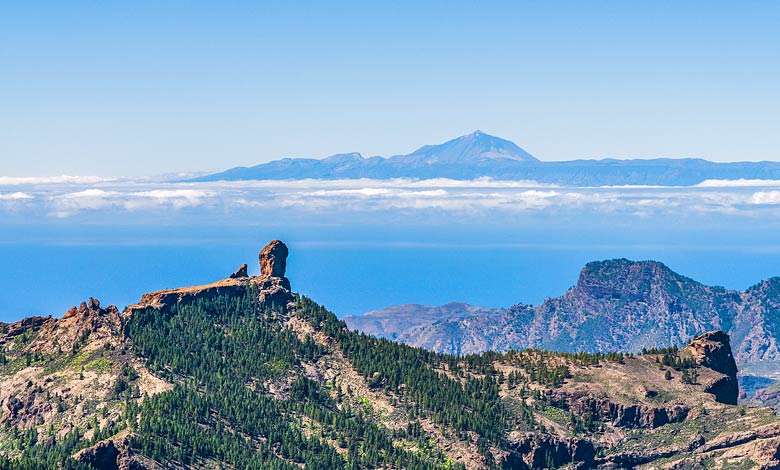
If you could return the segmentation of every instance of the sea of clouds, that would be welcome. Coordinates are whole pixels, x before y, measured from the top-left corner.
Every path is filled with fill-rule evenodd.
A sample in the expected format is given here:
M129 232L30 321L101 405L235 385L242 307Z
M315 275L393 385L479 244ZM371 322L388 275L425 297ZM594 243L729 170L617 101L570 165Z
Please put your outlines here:
M337 180L308 180L219 182L206 183L168 182L150 178L142 179L107 178L88 176L59 176L55 177L0 177L0 214L6 222L20 221L77 220L85 217L102 218L108 221L129 220L146 221L166 220L256 222L272 214L323 220L342 221L358 218L376 220L402 218L407 222L465 218L493 220L497 217L605 216L627 218L710 216L726 215L736 217L776 219L780 212L780 180L710 180L688 187L623 186L619 187L572 187L541 184L531 181L504 181L485 178L465 181L445 179Z

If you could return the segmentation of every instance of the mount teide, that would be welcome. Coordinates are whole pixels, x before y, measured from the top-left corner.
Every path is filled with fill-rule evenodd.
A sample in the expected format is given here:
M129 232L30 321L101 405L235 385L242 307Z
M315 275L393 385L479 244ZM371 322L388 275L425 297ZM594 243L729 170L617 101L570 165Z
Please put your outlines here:
M531 180L547 184L585 186L616 185L693 185L709 179L780 179L780 162L751 162L717 163L694 158L616 159L602 159L549 162L541 161L513 142L478 131L435 145L426 145L408 154L385 157L378 156L366 157L357 152L334 155L326 158L285 158L249 167L236 167L226 171L197 178L191 181L275 180L298 179L344 179L367 178L377 179L406 178L420 179L441 178L464 180L486 177L503 180Z

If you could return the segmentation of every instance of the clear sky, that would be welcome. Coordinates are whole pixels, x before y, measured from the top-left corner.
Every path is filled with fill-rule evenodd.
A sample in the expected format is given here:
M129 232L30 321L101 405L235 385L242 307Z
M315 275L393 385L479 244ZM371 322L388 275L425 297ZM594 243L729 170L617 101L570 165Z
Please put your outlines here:
M543 160L606 157L694 156L715 160L780 160L780 1L723 2L703 1L385 2L257 2L137 1L133 2L59 1L3 2L0 8L0 176L75 174L126 176L182 171L203 171L255 164L285 156L321 156L357 150L366 155L406 153L423 144L436 143L479 129L514 141Z

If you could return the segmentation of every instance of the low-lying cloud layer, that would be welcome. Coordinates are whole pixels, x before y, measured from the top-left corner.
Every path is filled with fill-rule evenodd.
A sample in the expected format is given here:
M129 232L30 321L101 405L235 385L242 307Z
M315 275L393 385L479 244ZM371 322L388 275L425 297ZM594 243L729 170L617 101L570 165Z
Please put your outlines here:
M90 215L116 219L133 216L141 220L200 218L205 220L258 221L270 214L282 214L323 219L358 217L380 219L387 216L424 221L436 218L494 217L498 215L543 217L564 215L591 216L607 215L634 218L719 214L753 218L760 217L776 218L780 213L780 181L753 180L707 181L692 187L566 187L540 184L532 181L499 181L485 178L466 181L443 179L417 180L311 180L193 183L180 183L64 176L52 178L0 178L0 213L7 219L44 218L69 219Z

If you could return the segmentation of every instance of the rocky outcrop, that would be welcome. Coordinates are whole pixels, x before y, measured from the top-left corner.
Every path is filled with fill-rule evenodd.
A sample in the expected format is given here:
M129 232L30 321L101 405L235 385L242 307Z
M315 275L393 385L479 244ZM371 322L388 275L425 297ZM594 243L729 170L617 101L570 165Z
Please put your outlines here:
M592 416L601 421L607 422L616 427L653 429L671 423L683 422L691 409L680 405L675 405L671 407L660 407L637 403L631 404L616 403L607 399L597 398L590 396L577 396L557 391L553 396L553 402L562 409L567 409L577 416Z
M85 463L98 470L118 470L117 460L119 456L119 451L112 440L99 442L90 448L85 449L76 455L76 459L81 462Z
M57 320L50 316L46 317L38 316L33 316L8 324L4 323L0 323L0 330L4 333L3 336L9 339L29 331L38 331L45 325L55 323ZM0 338L0 345L2 342L3 338Z
M514 434L510 435L510 451L502 464L502 468L509 469L528 469L555 468L574 463L579 468L592 468L596 454L596 449L591 441L575 438L564 438L552 435L527 433L523 434Z
M138 304L134 305L128 307L128 312L132 314L132 311L149 307L160 309L173 306L178 303L185 303L190 302L199 297L206 298L210 298L215 297L221 294L239 294L245 291L245 280L239 279L225 279L211 284L181 288L165 290L143 294Z
M127 310L128 316L134 311L152 307L158 309L167 308L180 303L187 303L200 298L211 298L225 294L231 294L240 295L246 292L247 288L256 288L260 301L275 307L279 310L285 310L290 302L294 300L289 280L284 276L286 269L286 260L288 253L288 249L284 243L278 240L274 240L264 247L259 255L262 276L249 277L246 264L241 265L238 270L228 278L210 284L165 290L144 294L138 304L129 306Z
M259 260L261 271L261 276L266 277L285 277L286 269L286 262L289 251L286 245L281 240L273 240L260 251L259 256Z
M100 441L93 446L82 450L75 454L74 458L78 461L85 463L97 470L148 470L147 466L134 459L131 453L128 442L124 439L118 442L111 440Z
M684 358L689 357L697 364L721 373L724 377L719 378L706 385L705 391L714 395L717 401L728 404L737 404L739 393L739 388L737 378L737 367L731 349L729 336L725 332L717 330L709 332L696 336L688 346L681 351L680 355Z
M247 278L248 276L248 265L246 264L242 264L234 273L230 275L231 280L232 279Z

